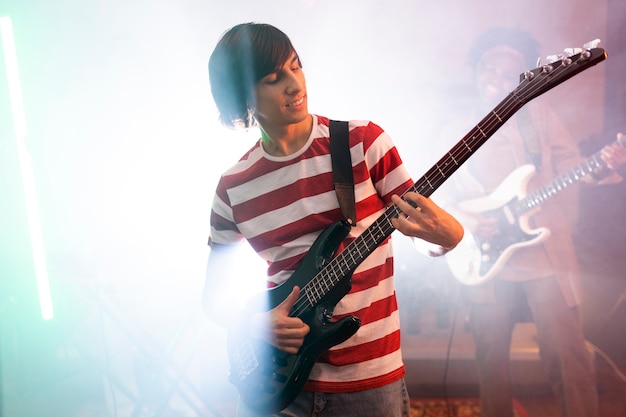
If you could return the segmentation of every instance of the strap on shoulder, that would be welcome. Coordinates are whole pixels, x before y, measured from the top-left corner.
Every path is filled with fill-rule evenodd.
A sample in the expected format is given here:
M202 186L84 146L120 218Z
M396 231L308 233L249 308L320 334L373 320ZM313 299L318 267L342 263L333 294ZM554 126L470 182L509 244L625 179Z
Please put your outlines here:
M344 216L352 226L356 226L356 214L354 184L349 142L349 127L347 121L340 121L330 120L330 148L334 183L340 207Z

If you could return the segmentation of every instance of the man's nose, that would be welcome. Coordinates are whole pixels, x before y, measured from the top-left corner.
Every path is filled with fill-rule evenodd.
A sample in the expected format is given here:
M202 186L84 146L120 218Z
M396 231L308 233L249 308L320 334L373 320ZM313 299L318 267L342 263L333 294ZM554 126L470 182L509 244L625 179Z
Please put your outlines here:
M289 94L295 94L303 90L304 86L304 79L300 77L299 78L296 74L290 73L290 75L287 83L286 92Z

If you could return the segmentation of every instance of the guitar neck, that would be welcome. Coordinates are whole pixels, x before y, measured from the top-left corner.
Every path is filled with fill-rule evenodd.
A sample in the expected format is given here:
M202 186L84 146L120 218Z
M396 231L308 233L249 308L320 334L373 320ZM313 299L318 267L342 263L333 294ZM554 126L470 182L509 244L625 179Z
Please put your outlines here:
M429 197L465 162L510 118L525 104L520 98L511 93L497 106L486 116L447 153L422 176L409 191L414 191L424 196Z
M602 151L598 151L584 161L573 168L558 176L542 187L518 201L516 205L512 209L519 215L525 214L542 203L574 184L582 180L588 175L595 171L601 171L609 169L607 165L601 157ZM614 141L624 148L626 144L626 139L622 138Z
M412 191L428 197L440 186L510 118L526 103L511 93L485 117L446 154L403 194ZM305 289L310 304L315 305L326 293L325 289L334 287L344 278L352 273L373 251L393 233L394 229L390 219L398 217L402 211L395 205L392 205L359 236L354 240L336 257L309 283L313 289Z
M606 59L606 52L600 48L593 48L579 53L575 55L521 74L519 86L509 94L445 155L405 192L414 191L428 198L435 191L509 119L528 102L586 69ZM396 205L390 205L381 216L324 267L307 285L312 286L304 290L309 303L314 306L332 288L351 275L361 262L395 231L390 220L399 216L400 210Z
M598 152L573 168L558 176L545 185L518 201L516 205L513 209L519 215L525 214L566 189L570 186L582 180L588 175L594 171L606 169L606 165L600 156L602 152Z

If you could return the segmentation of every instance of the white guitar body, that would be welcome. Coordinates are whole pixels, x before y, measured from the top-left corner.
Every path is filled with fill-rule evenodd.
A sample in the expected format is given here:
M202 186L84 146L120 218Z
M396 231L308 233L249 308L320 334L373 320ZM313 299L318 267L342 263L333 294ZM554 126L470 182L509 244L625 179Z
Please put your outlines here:
M464 237L455 249L446 254L446 259L450 269L457 280L466 285L479 285L492 279L502 268L516 250L523 247L530 246L543 242L550 236L550 230L544 227L532 229L529 225L529 217L537 210L538 205L520 214L518 203L526 198L527 184L536 172L534 165L523 165L508 175L502 183L489 196L465 201L458 205L461 210L472 213L479 213L485 216L497 218L499 234L489 239L482 239L475 236L466 229Z
M475 236L466 229L464 237L457 247L445 255L449 268L457 280L466 285L478 285L490 280L499 272L517 249L541 243L550 236L550 230L544 227L532 229L529 224L529 218L543 202L578 182L593 172L606 172L608 168L602 157L602 149L576 166L554 178L549 182L531 193L527 193L527 184L536 172L534 165L523 165L512 172L489 196L465 201L458 205L461 210L497 219L496 229L500 232L495 236L487 239ZM626 148L626 139L619 133L615 143Z

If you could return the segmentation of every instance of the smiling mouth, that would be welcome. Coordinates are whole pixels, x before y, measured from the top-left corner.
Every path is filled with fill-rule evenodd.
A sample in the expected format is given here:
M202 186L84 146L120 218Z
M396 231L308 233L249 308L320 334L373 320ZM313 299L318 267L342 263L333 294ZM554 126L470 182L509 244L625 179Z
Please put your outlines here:
M296 107L304 103L304 100L306 96L303 96L297 100L286 105L286 107Z

